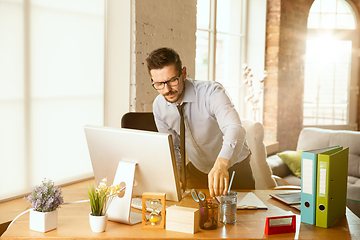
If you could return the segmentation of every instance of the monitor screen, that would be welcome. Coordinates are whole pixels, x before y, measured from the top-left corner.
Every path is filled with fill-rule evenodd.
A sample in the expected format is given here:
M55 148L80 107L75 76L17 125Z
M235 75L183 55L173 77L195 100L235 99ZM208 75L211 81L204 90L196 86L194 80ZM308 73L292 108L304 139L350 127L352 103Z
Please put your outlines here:
M99 183L102 179L106 177L110 186L113 183L118 166L119 161L135 162L136 163L133 191L133 195L141 195L145 192L157 192L166 193L166 200L180 201L182 197L172 138L170 134L155 132L129 129L98 126L91 126L87 125L85 128L85 133L96 183Z

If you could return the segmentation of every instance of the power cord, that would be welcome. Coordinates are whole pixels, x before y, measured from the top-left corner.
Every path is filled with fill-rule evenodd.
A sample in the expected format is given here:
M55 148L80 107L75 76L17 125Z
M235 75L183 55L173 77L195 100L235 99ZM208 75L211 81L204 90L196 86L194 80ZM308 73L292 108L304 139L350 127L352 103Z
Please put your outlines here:
M11 221L11 222L8 226L6 230L8 230L13 223L14 222L21 216L26 213L34 209L32 208L29 209L21 213ZM78 203L89 202L89 200L79 200L81 201L67 202L66 202L60 205L64 205Z

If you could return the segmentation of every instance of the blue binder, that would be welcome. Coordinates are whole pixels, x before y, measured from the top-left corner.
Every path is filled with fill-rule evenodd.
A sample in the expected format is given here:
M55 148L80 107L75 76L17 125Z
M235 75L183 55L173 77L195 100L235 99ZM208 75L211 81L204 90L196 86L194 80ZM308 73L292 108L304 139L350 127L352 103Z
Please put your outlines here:
M343 148L339 146L331 146L331 147L316 149L302 152L301 161L301 222L313 225L317 224L316 223L316 211L317 189L317 176L318 154L323 153L331 154L333 152L337 152Z

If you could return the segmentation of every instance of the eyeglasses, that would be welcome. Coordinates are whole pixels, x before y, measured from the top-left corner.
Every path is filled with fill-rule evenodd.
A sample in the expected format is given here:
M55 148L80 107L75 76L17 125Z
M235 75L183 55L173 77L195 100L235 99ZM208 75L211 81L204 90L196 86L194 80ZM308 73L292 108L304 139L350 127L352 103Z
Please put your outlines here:
M180 72L179 76L172 78L164 82L158 82L152 83L152 85L156 90L160 90L164 89L165 85L166 84L171 87L177 86L179 83L179 81L181 74ZM151 81L153 81L152 78Z

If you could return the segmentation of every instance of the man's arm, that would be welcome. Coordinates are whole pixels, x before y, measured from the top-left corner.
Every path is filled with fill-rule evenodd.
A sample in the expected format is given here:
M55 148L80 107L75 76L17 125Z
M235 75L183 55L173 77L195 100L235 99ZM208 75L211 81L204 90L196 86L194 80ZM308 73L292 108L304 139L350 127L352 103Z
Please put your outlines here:
M229 180L228 168L237 161L242 150L245 139L245 130L241 124L240 118L224 88L220 84L210 96L209 102L210 102L209 106L210 112L217 120L219 126L224 135L222 147L217 159L208 175L209 190L212 197L227 193Z

